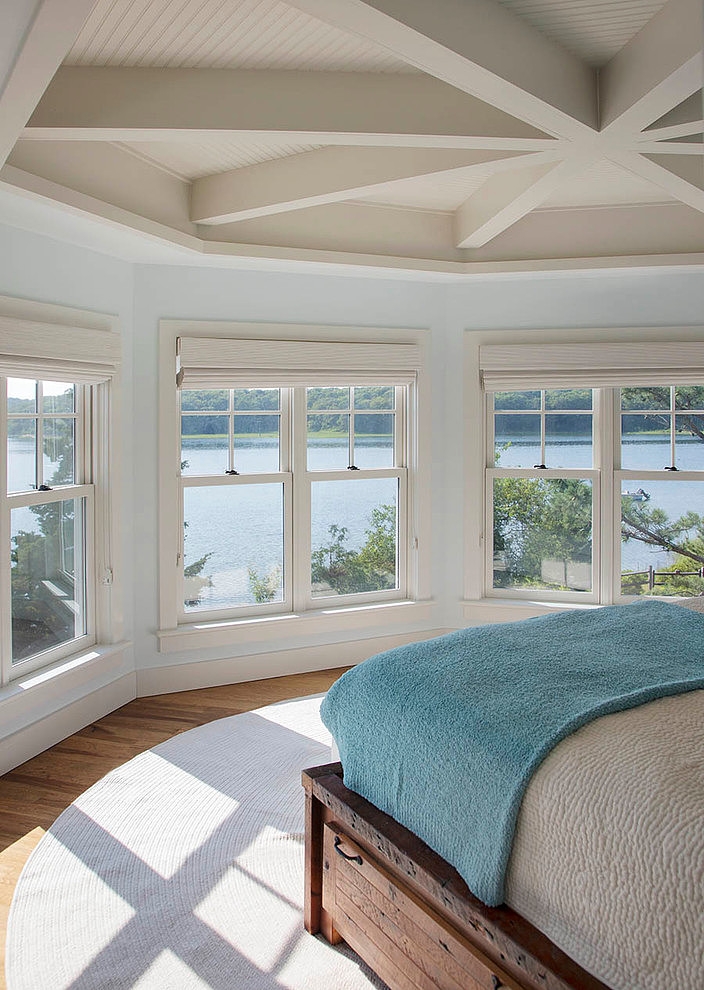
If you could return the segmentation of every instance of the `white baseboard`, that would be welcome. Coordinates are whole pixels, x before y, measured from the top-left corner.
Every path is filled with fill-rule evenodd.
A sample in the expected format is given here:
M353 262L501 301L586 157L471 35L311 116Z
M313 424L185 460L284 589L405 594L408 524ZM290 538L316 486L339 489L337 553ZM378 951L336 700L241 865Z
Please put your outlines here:
M137 670L137 695L140 697L275 677L354 665L380 652L411 642L439 636L449 630L437 629L402 633L369 639L291 649L234 658L167 665Z
M51 713L42 717L0 740L0 775L5 773L30 759L96 720L134 699L136 694L136 681L134 672L130 672Z

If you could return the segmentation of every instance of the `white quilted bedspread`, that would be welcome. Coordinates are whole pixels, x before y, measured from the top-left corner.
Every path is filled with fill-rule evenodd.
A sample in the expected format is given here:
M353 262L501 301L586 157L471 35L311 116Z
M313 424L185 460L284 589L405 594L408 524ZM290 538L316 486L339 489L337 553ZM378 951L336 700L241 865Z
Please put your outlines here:
M602 717L561 742L538 769L524 797L507 877L506 901L585 968L615 990L668 990L675 987L704 989L704 690L653 701L636 709Z

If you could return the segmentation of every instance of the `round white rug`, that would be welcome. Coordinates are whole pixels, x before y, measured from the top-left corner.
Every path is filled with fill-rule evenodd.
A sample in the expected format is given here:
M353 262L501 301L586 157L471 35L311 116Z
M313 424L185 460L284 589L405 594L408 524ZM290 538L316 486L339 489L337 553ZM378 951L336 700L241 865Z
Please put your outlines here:
M300 779L301 769L330 761L330 736L319 719L320 696L286 702L210 723L177 736L115 769L81 796L56 821L29 858L16 889L8 925L6 974L8 990L241 990L367 990L384 986L345 946L333 947L304 931L302 922L304 801Z

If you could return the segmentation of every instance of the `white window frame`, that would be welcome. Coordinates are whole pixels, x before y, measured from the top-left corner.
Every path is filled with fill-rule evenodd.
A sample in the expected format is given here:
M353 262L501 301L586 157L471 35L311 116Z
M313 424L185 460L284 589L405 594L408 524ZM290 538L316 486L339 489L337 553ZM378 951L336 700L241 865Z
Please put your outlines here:
M247 324L163 320L160 325L160 578L159 585L160 619L159 642L162 653L202 646L217 646L261 640L281 634L336 633L366 623L371 629L401 621L394 611L401 607L405 621L423 620L430 596L429 553L430 505L428 495L416 482L421 457L428 458L429 426L419 418L418 410L427 404L428 381L425 331L276 324ZM179 404L174 379L174 359L177 338L220 337L227 347L232 341L281 340L289 359L296 354L295 345L315 343L324 352L327 344L409 343L418 347L420 367L413 379L403 383L407 393L407 419L396 410L397 440L402 434L405 443L399 449L403 462L399 468L359 470L354 477L400 477L399 513L404 509L407 539L399 542L398 554L401 588L385 592L311 598L309 568L310 546L285 549L293 580L288 601L255 606L229 615L199 610L185 613L182 606L182 571L179 542L183 527L181 489L174 468L180 456ZM291 498L286 498L288 533L305 534L309 531L310 485L316 480L350 479L349 472L291 471L290 459L270 479L290 484ZM290 415L304 418L292 432L292 442L305 446L305 386L353 384L316 372L308 382L303 368L296 381L285 386L298 391ZM264 372L249 378L245 368L231 387L255 387L278 386L276 379L268 381ZM389 384L389 372L367 370L363 379L354 384ZM250 484L270 477L242 474L221 483ZM303 448L289 453L297 464L306 464ZM185 382L184 388L202 387ZM190 475L183 483L193 484Z
M0 464L0 568L8 593L0 608L0 690L38 670L61 671L67 659L122 642L123 631L121 596L118 502L113 489L116 483L115 466L119 441L118 429L120 346L119 328L116 317L0 296L0 434L3 448ZM10 567L10 515L13 508L46 503L85 498L84 539L85 571L85 634L13 665L11 656ZM7 378L76 383L76 459L76 474L73 484L57 486L49 491L7 492ZM43 416L39 407L35 418Z
M469 433L465 476L482 502L482 518L470 510L465 517L470 536L466 558L469 567L481 562L481 584L466 571L465 590L465 616L477 617L477 603L485 602L482 614L489 618L493 609L502 608L504 618L519 617L529 605L535 615L554 606L625 603L634 597L621 594L621 519L619 494L630 479L667 481L662 471L622 470L620 459L620 386L693 383L695 377L704 385L704 327L680 328L616 328L609 330L530 331L496 334L466 333L465 368L467 380L478 383L466 402L465 415L480 416L483 424L480 442ZM493 531L492 478L504 475L532 477L580 477L593 479L593 593L552 591L545 589L493 589L492 535ZM594 388L594 469L548 470L493 468L493 407L488 393L506 388L528 389L577 387ZM704 481L704 472L677 472L675 479ZM579 368L594 369L591 387L584 374L579 382ZM493 379L492 388L484 388L484 364L491 366L486 378ZM483 465L481 485L477 478L478 461ZM513 603L519 611L505 609ZM471 533L477 534L474 548Z

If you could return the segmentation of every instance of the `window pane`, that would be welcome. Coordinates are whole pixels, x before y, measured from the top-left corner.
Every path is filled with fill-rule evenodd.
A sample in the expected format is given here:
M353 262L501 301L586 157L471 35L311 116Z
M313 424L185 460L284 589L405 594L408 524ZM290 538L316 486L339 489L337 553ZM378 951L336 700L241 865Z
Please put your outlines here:
M229 406L229 392L225 389L220 389L216 390L181 390L181 409L184 411L201 411L211 412L228 410Z
M592 587L592 484L587 479L546 479L494 478L493 569L493 585L497 588L530 588L556 590L590 591Z
M388 467L394 466L394 414L355 413L354 460L355 467L363 468Z
M8 492L20 492L36 488L36 420L32 418L8 419Z
M71 383L65 383L42 381L42 413L49 414L74 413L75 409L75 385Z
M593 463L592 446L592 415L571 415L547 414L545 418L546 440L546 465L550 468L591 468Z
M311 487L311 570L312 594L314 598L398 588L397 567L397 527L398 479L386 478L314 482Z
M233 389L233 408L237 410L268 411L280 409L280 389Z
M554 390L547 390L545 394L545 401L546 409L557 410L566 410L571 409L588 410L592 409L592 389L556 389Z
M8 414L10 415L18 413L37 413L36 390L36 381L27 379L7 378Z
M360 410L364 409L373 410L393 410L395 402L395 390L393 386L359 386L354 388L354 408Z
M622 501L621 583L622 593L628 595L654 594L661 595L697 595L704 592L704 578L700 574L704 559L697 525L703 504L704 483L680 481L673 478L666 481L644 481L630 478L622 487ZM675 545L676 550L665 549L664 543ZM672 573L679 570L681 574Z
M240 473L275 472L279 470L280 457L279 453L280 415L253 415L234 415L235 438L234 467Z
M498 467L531 467L540 462L541 454L541 419L539 415L524 414L508 415L496 414L495 419L495 461Z
M206 475L223 474L229 467L229 415L183 415L181 419L182 438L181 453L181 474L186 475Z
M675 407L679 410L695 410L704 411L704 386L682 386L675 389Z
M221 486L188 488L184 489L184 598L186 610L224 609L283 600L283 518L284 492L282 484L234 484Z
M349 388L337 387L317 387L307 389L307 407L309 410L316 409L350 409L350 392Z
M661 470L671 462L670 436L670 415L651 416L630 414L622 416L621 464L624 469L631 470L647 469L652 470Z
M308 422L307 445L307 458L308 470L338 470L347 468L349 464L349 415L335 414L309 414L307 418Z
M539 410L541 402L541 394L539 390L533 391L514 391L498 392L494 393L494 407L498 410L518 409L527 410Z
M75 419L66 417L45 417L43 421L43 477L44 483L53 486L72 484L75 480Z
M652 387L633 387L621 389L621 405L623 410L641 410L658 409L667 410L670 406L670 388L666 386L654 386Z
M84 534L85 499L71 499L39 506L11 510L12 663L16 663L86 634L85 598L85 580L82 563L85 558Z
M675 440L676 458L676 465L681 470L704 470L704 416L690 414L676 416L676 436Z

